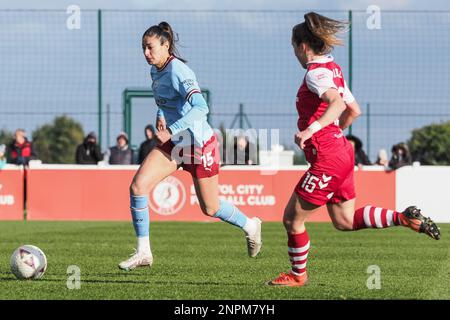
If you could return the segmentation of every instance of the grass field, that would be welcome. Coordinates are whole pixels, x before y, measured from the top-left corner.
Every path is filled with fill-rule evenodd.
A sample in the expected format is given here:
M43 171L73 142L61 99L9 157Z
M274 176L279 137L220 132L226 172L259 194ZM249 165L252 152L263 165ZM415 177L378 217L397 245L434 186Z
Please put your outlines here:
M151 223L152 248L155 260L152 268L138 269L128 273L119 270L116 264L131 253L135 243L131 223L111 222L0 222L0 299L271 299L450 299L450 224L441 224L442 240L436 241L401 227L379 230L364 230L348 233L336 231L328 223L311 223L307 225L311 243L308 265L310 285L300 288L289 288L269 287L263 283L281 272L289 270L286 248L286 236L281 223L263 223L263 248L259 259L247 258L245 240L242 231L222 223L181 223L169 222ZM9 259L11 254L20 244L33 244L44 250L48 259L48 269L42 280L18 281L9 271ZM69 265L77 265L81 270L81 290L69 290L66 285L68 276L66 271ZM378 265L381 270L381 290L369 290L365 284L369 276L366 269L371 265Z

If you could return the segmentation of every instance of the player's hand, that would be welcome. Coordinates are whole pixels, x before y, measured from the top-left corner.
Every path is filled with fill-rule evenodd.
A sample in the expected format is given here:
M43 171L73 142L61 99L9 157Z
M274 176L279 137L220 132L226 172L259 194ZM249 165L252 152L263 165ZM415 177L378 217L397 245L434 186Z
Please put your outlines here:
M156 133L156 137L160 145L163 144L171 139L172 135L170 131L168 129L165 129L161 130Z
M310 130L306 129L306 130L299 132L295 135L295 143L302 149L304 149L305 145L305 141L311 138L313 134L312 133Z
M157 118L156 121L156 127L157 131L161 131L166 130L166 122L164 118Z

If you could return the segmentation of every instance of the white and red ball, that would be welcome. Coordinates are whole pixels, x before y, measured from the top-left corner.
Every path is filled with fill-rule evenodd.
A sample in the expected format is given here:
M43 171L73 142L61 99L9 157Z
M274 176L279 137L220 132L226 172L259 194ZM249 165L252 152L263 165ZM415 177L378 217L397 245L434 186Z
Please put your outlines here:
M44 274L46 270L47 266L47 259L43 251L39 248L35 246L31 245L23 245L16 249L13 253L11 257L10 264L12 273L19 279L37 279L41 278Z

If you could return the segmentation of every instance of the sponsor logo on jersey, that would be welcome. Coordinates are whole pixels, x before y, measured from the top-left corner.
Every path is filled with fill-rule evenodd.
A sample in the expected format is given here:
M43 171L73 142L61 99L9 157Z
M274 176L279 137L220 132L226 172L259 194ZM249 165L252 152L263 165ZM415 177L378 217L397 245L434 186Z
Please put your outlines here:
M192 89L196 87L196 81L192 79L187 79L183 81L182 84L186 89L186 91L190 91Z
M152 84L152 89L154 92L158 89L159 85L159 80L154 80Z
M326 78L326 74L324 73L319 73L321 74L317 74L316 77L317 80L322 80L320 79Z

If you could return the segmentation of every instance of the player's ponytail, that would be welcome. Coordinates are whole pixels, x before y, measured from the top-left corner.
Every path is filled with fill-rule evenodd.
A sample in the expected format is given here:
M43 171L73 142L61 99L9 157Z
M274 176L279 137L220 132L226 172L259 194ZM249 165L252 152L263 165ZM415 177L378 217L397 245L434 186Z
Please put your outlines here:
M176 47L176 42L178 42L178 34L173 32L173 30L169 23L163 21L158 24L151 27L146 30L143 35L143 38L147 36L152 37L150 36L155 36L159 38L162 44L168 41L169 45L169 54L174 56L183 62L187 62L186 60L180 57L178 51Z
M335 45L342 45L342 41L336 35L336 34L347 30L348 23L331 19L314 12L310 12L304 15L305 22L299 24L294 27L292 33L292 39L296 45L302 43L307 43L316 54L321 55L326 54L331 52Z

